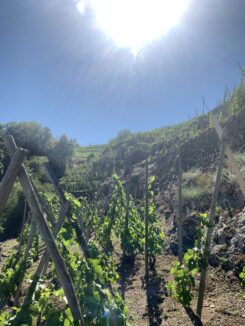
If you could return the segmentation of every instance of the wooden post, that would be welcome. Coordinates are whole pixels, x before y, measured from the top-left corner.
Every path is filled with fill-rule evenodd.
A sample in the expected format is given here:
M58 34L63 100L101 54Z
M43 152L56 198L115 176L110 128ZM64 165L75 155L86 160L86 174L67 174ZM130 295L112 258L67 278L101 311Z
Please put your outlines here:
M126 206L125 223L125 227L124 231L125 237L124 241L126 241L127 238L129 233L128 227L129 217L129 210L130 194L130 189L131 173L131 168L129 174L129 178L128 182L126 186ZM123 257L127 256L126 255L125 250L124 248Z
M36 224L34 220L33 219L30 227L30 229L29 234L26 247L23 259L24 261L27 260L29 253L32 243L32 241L36 231Z
M227 144L226 147L225 153L228 159L228 161L229 165L236 176L240 187L242 192L245 198L245 181L243 177L237 164L233 154L229 146ZM222 139L224 133L221 126L218 121L217 117L215 116L213 116L213 121L214 127L217 133L220 140Z
M21 251L21 249L23 238L25 227L27 217L28 213L28 207L27 202L25 199L24 208L23 218L22 225L20 235L19 243L17 251L19 255Z
M218 196L219 189L221 181L221 177L222 167L224 159L224 155L226 146L225 140L223 139L222 138L220 153L216 175L216 179L214 189L211 206L209 217L209 221L207 230L206 234L204 252L204 260L202 263L201 269L199 289L197 307L196 313L201 317L202 313L203 304L205 289L206 278L208 263L208 257L210 248L212 232L213 231L215 216L216 207Z
M31 285L28 290L28 292L25 298L23 305L25 305L29 304L29 300L31 299L34 292L36 288L38 282L42 275L45 274L48 266L50 256L49 255L48 249L46 248L42 256L35 273L33 276L33 280ZM53 233L53 237L56 238L59 231L61 227L65 217L69 209L69 208L68 204L64 209L61 210L56 224Z
M182 220L182 151L180 146L179 150L178 165L178 218L177 222L178 232L178 256L180 263L182 263L183 255L183 239Z
M55 190L61 202L61 205L63 205L67 202L66 199L64 192L59 183L57 179L48 162L44 163L44 168L47 175Z
M36 231L36 225L34 221L32 219L32 222L30 228L29 234L25 251L23 259L23 261L25 264L28 258L31 247L32 241ZM22 284L23 282L23 277L19 282L16 292L13 305L16 307L18 307L19 303L19 299L21 291ZM24 275L23 276L24 278Z
M56 192L60 199L61 208L62 207L66 207L68 204L63 190L59 184L59 183L49 164L45 162L44 166L46 173ZM87 244L86 240L84 236L84 231L83 222L80 216L77 216L77 228L75 224L75 231L77 232L79 228L79 231L80 245L86 258L91 258L91 256Z
M34 219L37 225L41 235L46 244L49 254L53 261L57 272L57 274L61 283L68 301L71 312L75 321L81 320L83 325L84 325L82 314L74 288L73 282L62 257L58 250L53 237L46 220L43 214L38 201L37 196L33 188L32 184L28 175L23 165L20 169L18 174L23 190L25 196L27 200ZM4 141L7 148L10 156L12 157L14 153L17 148L15 143L13 137L9 135L4 135Z
M45 171L57 194L60 200L61 207L58 219L56 224L54 227L53 234L54 238L56 238L61 227L64 221L65 217L69 212L70 206L66 199L63 189L61 188L57 179L48 163L45 163L44 166ZM45 274L48 266L49 258L49 254L47 248L42 256L33 278L33 281L29 289L24 301L24 305L27 305L35 290L37 284L41 276ZM86 258L90 258L91 257L86 241L82 238L82 244L80 244ZM74 226L77 233L77 228L81 228L83 224ZM51 219L54 220L53 216Z
M148 177L149 179L148 172L148 159L146 159L145 166L145 277L146 285L148 284L149 276L149 246L148 241L149 233L148 235L149 229L149 205L148 186Z
M56 224L56 223L53 213L49 204L43 199L41 195L38 194L34 186L33 186L38 197L39 203L41 204L43 211L45 211L46 214L48 219L51 224L52 228L54 228Z
M22 163L25 159L26 151L22 149L16 149L16 151L13 151L13 153L11 161L5 174L0 185L0 214L2 213L6 205L11 192L15 181L19 171Z

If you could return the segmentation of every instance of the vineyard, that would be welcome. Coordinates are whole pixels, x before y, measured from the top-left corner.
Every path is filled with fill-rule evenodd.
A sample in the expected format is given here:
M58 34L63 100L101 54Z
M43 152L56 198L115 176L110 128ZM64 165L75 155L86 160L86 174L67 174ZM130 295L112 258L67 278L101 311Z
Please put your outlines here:
M184 149L189 140L167 153L158 152L155 157L148 152L139 163L127 162L124 175L112 169L108 183L98 186L98 180L90 185L88 189L77 189L71 190L77 171L72 178L70 174L59 180L48 157L44 157L41 161L33 162L34 172L30 169L28 150L17 147L18 139L7 132L3 135L4 147L11 159L6 167L0 186L0 213L4 212L9 199L16 188L22 189L24 205L22 223L19 230L17 242L10 248L2 247L0 266L0 325L129 325L228 325L242 325L245 319L244 297L245 268L243 258L236 266L236 272L227 276L224 269L215 270L210 260L214 258L211 248L215 237L217 217L224 215L228 208L223 208L218 205L218 198L224 177L222 170L232 169L241 196L245 196L245 183L243 173L243 163L239 165L229 145L227 126L222 129L221 120L213 116L212 125L209 129L216 133L218 150L215 157L215 171L209 196L210 202L205 209L199 209L194 202L194 194L185 195L185 164ZM164 168L175 176L175 196L173 200L167 189L157 201L156 189L159 184L159 179L153 168L160 158L165 160ZM193 199L190 219L195 218L196 226L192 233L193 241L192 245L185 246L185 223L184 212L190 210L185 202ZM174 206L174 221L175 251L171 240L170 223L171 205ZM165 203L164 213L165 221L159 212L159 200ZM135 188L135 171L140 171L139 189ZM242 111L235 114L228 123L241 117ZM225 264L227 258L219 257L219 263ZM82 161L89 163L91 158L88 154ZM36 170L43 177L37 182ZM221 292L225 292L217 302L211 297L218 298ZM234 284L233 289L229 286L230 278ZM206 183L201 179L204 193ZM102 191L105 187L109 188L108 193ZM201 137L206 137L206 132L200 133ZM217 311L216 317L209 309ZM78 152L75 157L76 163L79 159ZM99 156L98 148L95 157Z

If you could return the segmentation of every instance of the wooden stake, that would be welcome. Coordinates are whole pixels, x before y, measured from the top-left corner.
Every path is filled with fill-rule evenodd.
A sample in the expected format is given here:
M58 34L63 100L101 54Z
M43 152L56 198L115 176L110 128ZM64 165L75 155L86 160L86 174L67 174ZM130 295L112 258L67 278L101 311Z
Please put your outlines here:
M35 291L38 282L42 275L46 273L49 261L50 256L49 255L48 249L46 248L42 256L35 273L33 277L32 283L28 290L28 292L25 298L23 305L25 305L29 304L29 300L31 299L33 294ZM53 237L56 238L59 231L63 223L65 217L69 208L68 204L67 207L62 210L61 211L59 215L57 223L55 226L53 233Z
M205 289L206 278L208 263L208 257L210 248L212 232L213 231L215 216L216 207L218 196L219 189L221 181L221 177L222 167L224 159L224 155L226 146L225 140L223 139L222 138L221 145L220 154L219 158L215 184L212 200L209 218L209 223L206 234L205 244L204 251L204 255L205 259L202 263L199 288L198 298L196 314L200 316L201 318L202 312L203 304Z
M21 230L20 235L18 248L17 250L18 254L20 254L23 238L25 227L26 222L28 213L28 207L27 202L25 199L24 205L24 209L23 218Z
M148 244L149 238L148 240L149 234L148 235L149 230L149 205L148 186L148 177L149 179L148 172L148 159L146 159L145 166L145 277L146 285L148 284L149 276L149 242Z
M61 207L65 207L69 205L66 199L64 192L59 183L49 164L45 162L44 166L45 170L50 181L52 183L55 190L60 199L60 201ZM79 228L79 236L80 240L79 242L82 250L86 258L91 258L91 257L87 243L87 242L84 235L84 229L83 222L80 216L77 216L77 227L75 227L75 231L77 232Z
M30 229L29 234L25 251L23 259L23 261L25 264L28 258L32 243L32 241L36 231L36 225L34 221L32 220L31 226ZM23 277L19 282L15 295L14 304L13 302L14 307L18 307L19 303L19 298L21 293L21 289L23 282ZM24 275L23 276L24 278Z
M0 185L0 214L2 213L6 205L13 187L15 181L18 174L20 170L21 165L25 158L26 152L25 150L21 149L16 149L13 153L11 161L5 174Z
M68 301L71 312L75 321L81 320L83 325L84 325L82 314L74 288L73 282L62 257L58 250L53 237L46 220L43 214L38 201L37 196L33 188L32 184L23 164L23 166L20 169L18 174L23 190L25 196L27 200L32 213L32 215L37 225L41 235L46 244L49 253L54 263L58 276L63 288ZM12 157L14 153L17 148L13 137L9 135L4 135L4 141L7 148L10 156Z
M125 227L124 231L125 237L125 241L128 236L129 232L128 228L129 216L129 208L130 194L130 190L131 174L131 170L130 168L129 175L129 180L126 186L126 206L125 223ZM126 255L125 250L124 248L123 257L127 256Z
M245 198L245 181L243 177L237 164L233 154L229 146L227 144L226 147L225 153L227 156L229 165L231 168L234 174L236 175L239 185L244 196ZM218 121L217 117L215 116L213 116L213 121L214 127L217 133L220 140L222 139L224 133L221 126Z
M182 151L180 146L179 150L178 167L178 218L177 222L178 226L178 254L179 260L182 264L183 254L183 239L182 220Z

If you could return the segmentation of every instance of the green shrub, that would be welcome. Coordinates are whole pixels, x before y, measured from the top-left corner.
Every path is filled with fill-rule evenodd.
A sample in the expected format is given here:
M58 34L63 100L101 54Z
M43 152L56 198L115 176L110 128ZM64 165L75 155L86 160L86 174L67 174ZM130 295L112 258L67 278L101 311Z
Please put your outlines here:
M4 211L0 216L0 241L4 241L8 239L17 237L18 234L21 228L22 220L23 220L24 206L24 197L19 184L16 184L9 199L7 206Z
M244 287L245 287L245 266L244 266L242 271L239 275L239 276L241 280L241 286Z

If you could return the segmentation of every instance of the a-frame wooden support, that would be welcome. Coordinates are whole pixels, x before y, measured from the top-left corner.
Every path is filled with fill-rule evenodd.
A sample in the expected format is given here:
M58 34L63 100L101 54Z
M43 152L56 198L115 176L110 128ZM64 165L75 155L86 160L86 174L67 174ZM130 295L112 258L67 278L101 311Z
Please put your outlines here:
M10 194L17 175L18 175L24 194L30 208L32 216L45 243L49 254L55 266L58 277L63 288L68 301L71 312L75 321L80 321L81 325L84 325L84 323L80 307L71 277L67 269L64 261L57 247L53 236L45 217L38 199L38 195L37 195L30 179L25 169L24 164L21 165L24 159L25 153L22 149L18 149L15 143L14 138L10 135L4 135L4 142L9 154L11 161L10 165L0 187L0 201L1 199L0 212L5 206L8 198Z

